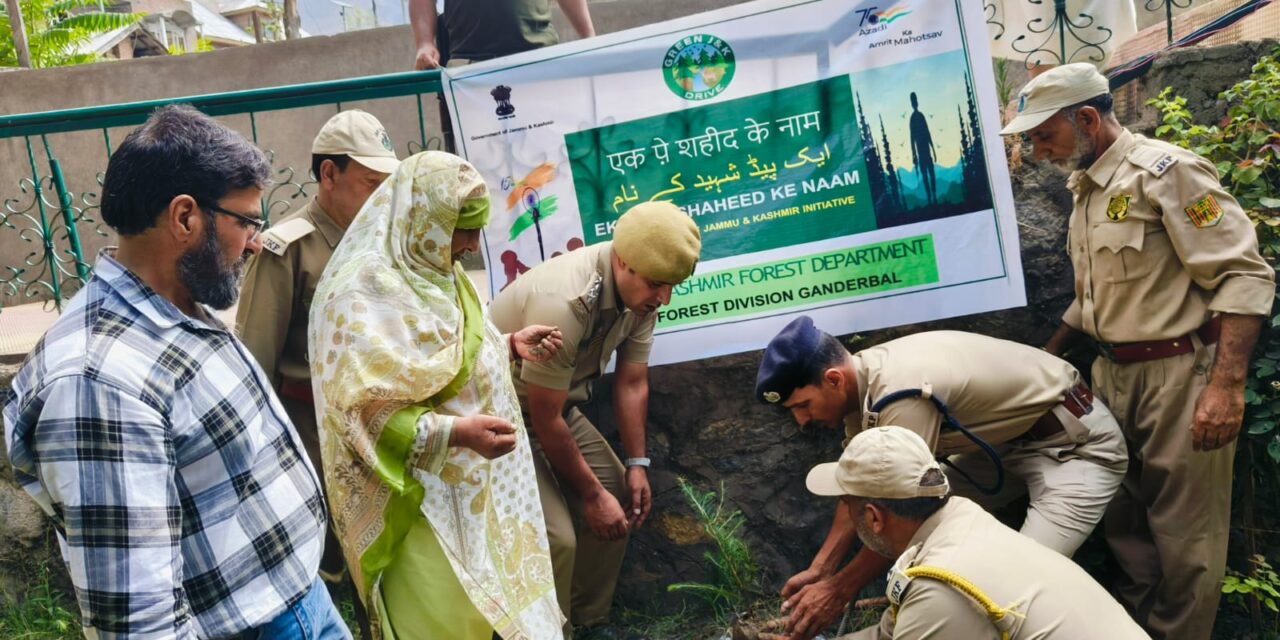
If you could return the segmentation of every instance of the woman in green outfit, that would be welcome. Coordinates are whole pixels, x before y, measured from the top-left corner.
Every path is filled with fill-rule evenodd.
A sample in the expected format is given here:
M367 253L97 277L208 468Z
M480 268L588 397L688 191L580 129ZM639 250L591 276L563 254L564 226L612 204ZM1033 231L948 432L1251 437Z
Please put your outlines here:
M335 252L315 293L310 319L309 348L330 509L360 596L370 612L374 635L388 640L436 639L489 640L495 632L505 640L560 638L563 619L555 597L549 552L530 449L510 375L510 358L547 359L561 346L558 329L533 326L507 337L500 334L488 319L457 258L478 245L479 231L489 218L489 193L477 170L459 157L440 152L423 152L404 161L358 215Z

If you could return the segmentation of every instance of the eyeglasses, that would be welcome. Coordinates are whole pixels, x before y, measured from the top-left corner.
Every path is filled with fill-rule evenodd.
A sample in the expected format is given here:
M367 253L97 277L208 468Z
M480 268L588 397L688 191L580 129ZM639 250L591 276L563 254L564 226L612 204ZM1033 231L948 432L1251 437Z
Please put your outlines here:
M252 233L249 238L250 243L259 237L266 221L261 218L248 216L228 210L212 204L200 204L201 207L212 212L229 216L238 220L243 228L247 229L252 227Z

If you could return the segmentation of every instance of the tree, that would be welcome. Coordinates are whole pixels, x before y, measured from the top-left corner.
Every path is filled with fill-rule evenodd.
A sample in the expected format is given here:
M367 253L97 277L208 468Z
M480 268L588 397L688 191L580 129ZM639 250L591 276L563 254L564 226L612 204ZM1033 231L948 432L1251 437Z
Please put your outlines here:
M90 41L94 36L137 23L143 16L139 14L112 13L99 10L98 0L19 0L30 50L32 67L40 68L75 65L99 60L96 53L79 51L79 47ZM0 67L19 67L8 12L4 6L0 4Z

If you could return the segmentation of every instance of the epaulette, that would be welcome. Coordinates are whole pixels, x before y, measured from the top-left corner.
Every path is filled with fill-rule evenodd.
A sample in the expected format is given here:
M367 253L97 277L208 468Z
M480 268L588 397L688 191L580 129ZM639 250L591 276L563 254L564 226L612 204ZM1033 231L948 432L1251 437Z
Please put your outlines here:
M1177 158L1158 146L1139 144L1129 151L1126 157L1129 162L1148 171L1157 177L1161 176L1177 162Z
M283 256L288 246L293 242L307 235L315 230L315 226L309 221L302 217L296 217L274 226L263 233L262 242L265 249L277 255Z
M579 312L589 315L596 306L597 301L603 289L603 275L598 271L592 273L592 277L586 287L577 298L575 307Z

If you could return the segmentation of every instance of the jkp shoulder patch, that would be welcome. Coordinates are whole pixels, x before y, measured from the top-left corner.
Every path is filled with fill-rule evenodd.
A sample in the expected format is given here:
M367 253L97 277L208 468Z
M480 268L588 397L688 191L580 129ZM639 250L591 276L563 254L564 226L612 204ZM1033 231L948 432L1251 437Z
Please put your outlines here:
M1213 195L1209 194L1200 200L1185 208L1185 212L1194 226L1200 228L1216 226L1220 222L1223 212Z
M284 222L271 228L264 232L262 237L263 247L276 255L283 256L288 246L293 242L307 235L315 230L315 226L309 221L304 218L299 217Z
M1127 158L1134 164L1148 171L1158 177L1168 171L1178 161L1175 156L1156 146L1144 144L1138 144L1128 153Z
M1111 196L1105 214L1108 220L1115 222L1126 220L1131 196L1126 194Z

